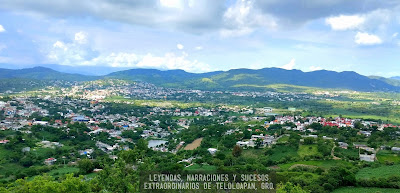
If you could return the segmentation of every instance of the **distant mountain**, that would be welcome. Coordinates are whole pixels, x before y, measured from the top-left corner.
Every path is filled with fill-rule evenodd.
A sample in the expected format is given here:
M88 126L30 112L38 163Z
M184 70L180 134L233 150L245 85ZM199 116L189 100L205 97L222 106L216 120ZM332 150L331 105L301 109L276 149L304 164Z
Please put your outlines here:
M400 77L397 78L399 79L393 78L395 77L388 78L377 76L368 76L369 78L374 79L380 80L394 86L400 86Z
M32 67L34 68L16 69L0 69L0 79L5 79L20 78L24 79L43 80L55 80L76 81L83 81L94 80L98 78L99 77L93 76L87 76L79 74L62 73L49 68L41 67Z
M395 77L390 77L390 79L400 80L400 76L393 76Z
M20 69L33 68L39 66L52 69L57 71L60 72L68 73L85 75L92 76L101 76L106 75L110 73L119 71L131 69L132 68L122 67L100 66L87 66L83 65L71 66L66 65L50 64L42 64L38 65L32 64L17 65L13 65L2 63L0 63L0 70L1 68L10 69Z
M106 77L144 81L163 86L200 89L223 89L236 90L240 89L253 90L259 90L264 88L268 85L275 84L282 84L323 88L330 88L347 89L361 91L399 91L400 88L378 79L372 79L362 75L350 71L340 72L328 71L324 70L308 72L303 72L299 70L287 70L279 68L265 68L260 70L244 69L235 69L227 71L219 71L199 74L186 72L182 70L171 70L163 71L151 69L134 69L112 73L106 76Z
M249 69L235 69L227 71L219 71L204 73L191 73L181 70L167 70L165 71L153 69L133 69L115 72L109 74L105 76L90 76L78 74L64 73L49 68L41 67L33 67L35 68L17 69L0 69L0 79L7 80L14 80L23 79L26 81L32 80L49 81L56 81L60 80L71 81L86 81L107 78L123 79L148 82L159 86L181 88L186 88L206 90L255 90L259 91L264 90L274 90L271 85L283 85L287 87L300 88L299 86L308 87L324 88L347 89L359 91L400 91L400 81L379 77L368 77L350 71L340 72L328 71L324 70L308 72L304 72L299 70L287 70L279 68L266 68L257 70ZM7 85L12 85L8 82Z

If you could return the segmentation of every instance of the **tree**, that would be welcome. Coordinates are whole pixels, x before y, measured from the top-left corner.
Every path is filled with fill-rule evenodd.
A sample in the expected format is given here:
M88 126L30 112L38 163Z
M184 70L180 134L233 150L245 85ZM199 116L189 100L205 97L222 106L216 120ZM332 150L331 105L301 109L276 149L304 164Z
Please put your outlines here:
M314 143L314 139L311 137L308 137L304 138L304 144L306 145L310 145Z
M295 185L290 182L286 182L285 184L280 183L280 185L279 183L277 189L276 193L308 193L308 191L302 189L299 185Z
M251 135L252 133L246 129L243 133L244 135L244 139L250 139L251 137Z
M87 174L93 171L94 167L93 162L88 159L83 159L78 162L79 173L80 172L82 174Z
M148 143L147 141L143 139L139 139L136 145L138 150L140 150L144 151L148 149Z
M122 160L117 160L113 167L107 166L100 172L96 178L91 181L92 187L97 192L113 192L117 193L132 192L139 192L139 184L138 173L131 168L133 167L128 165Z
M354 128L359 129L360 129L364 128L364 124L363 126L362 123L360 121L356 121L354 124Z
M259 138L255 141L256 148L260 148L262 146L263 140Z
M311 128L315 130L321 130L322 129L322 125L319 123L314 122L314 123L311 124L307 127L310 128Z
M299 146L299 144L301 137L301 136L295 133L292 133L292 135L291 133L288 141L290 146L296 148L296 150Z
M241 147L237 145L235 145L233 149L232 154L234 157L239 157L241 155L242 151Z

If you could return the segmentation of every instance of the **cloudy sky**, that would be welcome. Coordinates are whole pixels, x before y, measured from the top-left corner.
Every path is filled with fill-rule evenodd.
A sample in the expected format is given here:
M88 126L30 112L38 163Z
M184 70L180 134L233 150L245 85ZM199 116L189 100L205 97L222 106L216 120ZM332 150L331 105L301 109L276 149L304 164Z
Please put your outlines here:
M377 1L373 0L326 0L322 1L306 0L118 0L0 0L0 63L11 68L20 68L34 65L53 64L68 66L100 66L133 68L181 69L191 72L204 72L218 70L227 70L235 68L248 68L257 69L271 67L309 71L324 69L338 71L354 71L366 75L378 75L387 77L400 75L400 1L396 0Z

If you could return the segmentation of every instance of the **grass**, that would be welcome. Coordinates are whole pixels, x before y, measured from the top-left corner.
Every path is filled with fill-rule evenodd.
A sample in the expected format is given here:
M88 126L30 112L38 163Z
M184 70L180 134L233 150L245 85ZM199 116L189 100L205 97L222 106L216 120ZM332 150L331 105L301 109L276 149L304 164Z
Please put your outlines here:
M359 150L357 149L345 149L338 147L336 147L334 152L335 156L345 159L346 158L352 160L358 160L359 158Z
M283 136L280 138L279 138L277 142L283 143L288 142L289 138L289 136L285 136L287 135Z
M282 146L284 145L279 146L279 145L272 149L273 153L270 155L267 156L273 161L279 161L284 158L287 157L289 157L290 158L299 156L296 149L288 146Z
M247 150L243 150L242 155L242 157L249 158L256 158L254 159L258 158L259 155L264 154L263 149L245 149Z
M74 167L66 166L68 167L62 167L49 171L48 174L54 177L64 176L66 174L72 173L76 173L80 170L78 168Z
M206 104L198 102L188 103L181 102L172 100L138 100L127 98L122 97L124 96L110 96L112 97L108 97L103 101L110 102L123 103L132 104L138 106L160 107L169 108L180 108L184 109L192 107L201 107L199 106L206 107L211 106L211 104Z
M9 150L7 150L2 146L0 146L0 160L5 159L7 154L8 154Z
M31 151L33 154L38 156L39 157L43 158L47 158L55 152L55 149L49 148L36 148L32 151Z
M400 156L398 154L394 154L390 152L392 151L384 150L382 150L378 152L377 157L377 158L380 163L385 163L387 161L396 163L400 163Z
M395 189L379 188L374 188L356 187L342 187L344 188L340 188L333 191L333 193L379 193L396 193L400 192L400 190L399 189Z
M217 168L216 166L210 165L206 165L200 166L199 164L195 164L189 167L188 167L184 169L188 171L203 172L215 172Z
M91 179L97 176L98 173L91 173L84 175L86 179Z
M310 156L318 154L318 152L317 145L301 145L298 150L298 152L297 152L300 157Z
M383 166L375 168L371 168L371 167L361 169L356 175L356 179L369 179L373 177L377 177L375 178L382 177L389 177L395 175L396 175L400 176L400 164L396 164L398 165L387 166Z
M262 88L266 90L271 90L279 92L304 92L311 93L315 91L322 90L319 88L310 87L293 85L285 84L277 84L263 85L245 84L236 84L236 85L231 86L236 88L239 87L249 87L258 88Z
M6 164L1 164L0 169L0 179L10 178L9 174L15 173L15 172L23 169L24 168L20 165L13 163L4 163Z
M311 161L303 161L295 162L284 164L279 165L280 168L285 170L289 169L292 165L299 164L315 166L321 167L327 169L334 166L339 166L342 164L347 165L351 165L351 163L345 161L339 160L313 160Z

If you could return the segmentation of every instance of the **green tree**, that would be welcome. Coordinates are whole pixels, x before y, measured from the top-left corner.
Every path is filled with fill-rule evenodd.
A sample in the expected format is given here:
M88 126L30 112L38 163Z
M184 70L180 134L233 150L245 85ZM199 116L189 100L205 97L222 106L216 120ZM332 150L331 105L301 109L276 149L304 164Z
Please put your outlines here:
M234 157L239 157L241 155L242 151L241 147L237 145L235 145L233 149L232 154Z
M282 183L278 184L277 190L276 193L308 193L308 191L302 189L299 185L295 185L290 182L286 182L285 184Z
M304 144L306 145L310 145L314 143L314 138L310 137L306 137L305 139L304 137Z
M78 164L79 172L82 174L87 174L93 171L94 167L93 162L88 159L83 159L79 161L78 160Z

